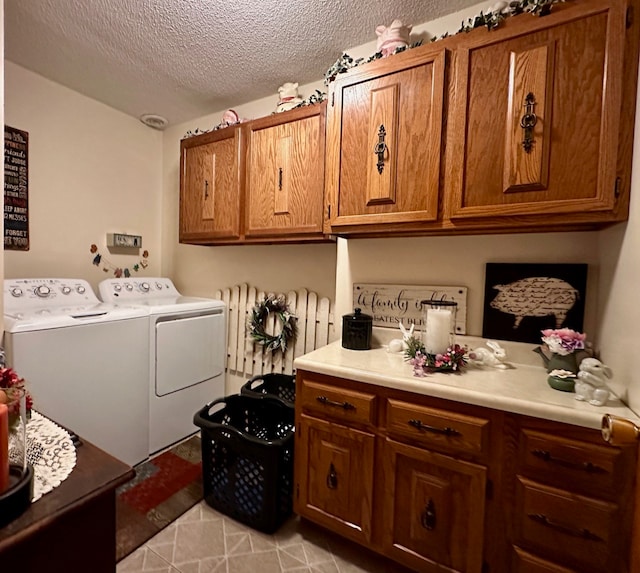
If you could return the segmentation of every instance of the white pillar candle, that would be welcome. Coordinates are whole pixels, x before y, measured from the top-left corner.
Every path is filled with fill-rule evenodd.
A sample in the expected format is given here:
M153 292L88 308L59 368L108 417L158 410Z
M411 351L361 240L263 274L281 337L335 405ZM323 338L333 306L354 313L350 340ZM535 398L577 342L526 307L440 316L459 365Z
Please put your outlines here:
M428 309L426 319L426 333L425 348L428 354L440 354L445 352L449 346L450 336L450 327L452 314L450 310L436 309Z

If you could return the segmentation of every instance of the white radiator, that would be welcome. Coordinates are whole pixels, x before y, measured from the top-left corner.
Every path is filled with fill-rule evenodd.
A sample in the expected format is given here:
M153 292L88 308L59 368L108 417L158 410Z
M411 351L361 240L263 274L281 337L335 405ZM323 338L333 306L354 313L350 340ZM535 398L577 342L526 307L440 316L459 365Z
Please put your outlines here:
M228 307L227 350L227 371L250 377L268 373L276 373L293 374L293 359L327 344L330 340L334 322L333 305L328 298L318 298L317 294L304 289L282 293L266 293L246 284L241 284L215 293L215 297L224 301ZM285 353L279 352L264 352L262 345L256 344L248 333L248 325L253 307L264 299L265 295L284 296L289 306L289 310L297 317L297 337L288 347ZM270 314L265 325L266 333L273 334L276 327L277 316Z

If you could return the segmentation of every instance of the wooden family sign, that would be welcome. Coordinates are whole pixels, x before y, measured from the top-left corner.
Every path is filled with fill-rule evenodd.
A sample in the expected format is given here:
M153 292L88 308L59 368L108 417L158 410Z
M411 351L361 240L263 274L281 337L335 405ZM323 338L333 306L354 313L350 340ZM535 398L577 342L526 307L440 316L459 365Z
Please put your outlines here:
M5 250L29 250L28 180L28 133L5 125L4 134L5 148L4 161L4 246Z
M353 289L353 308L360 308L364 313L372 315L374 326L397 328L401 322L407 329L413 322L418 330L422 330L423 321L421 301L425 300L457 302L456 329L456 334L466 334L466 323L467 287L457 286L442 286L354 284Z

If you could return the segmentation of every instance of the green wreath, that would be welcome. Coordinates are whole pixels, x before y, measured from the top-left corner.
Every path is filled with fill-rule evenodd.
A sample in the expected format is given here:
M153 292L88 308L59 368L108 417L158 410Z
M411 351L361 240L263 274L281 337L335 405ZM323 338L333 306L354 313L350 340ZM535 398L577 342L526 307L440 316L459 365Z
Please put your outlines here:
M291 313L285 300L280 297L267 296L264 300L255 306L252 310L249 326L250 334L255 341L263 346L267 350L273 352L280 350L284 353L289 342L297 336L297 317ZM265 323L270 313L277 313L278 318L282 326L280 334L275 335L267 334L265 330Z

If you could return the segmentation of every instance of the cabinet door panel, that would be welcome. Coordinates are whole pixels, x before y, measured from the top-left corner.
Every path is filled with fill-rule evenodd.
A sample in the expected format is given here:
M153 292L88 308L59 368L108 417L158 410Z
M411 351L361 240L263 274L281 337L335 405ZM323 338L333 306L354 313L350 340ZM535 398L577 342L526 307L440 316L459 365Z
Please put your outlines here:
M276 125L269 125L280 117L253 122L249 125L247 184L247 214L246 237L255 237L272 235L321 234L323 219L324 181L324 131L325 105L311 107L293 114L297 119ZM309 117L298 118L302 113Z
M331 111L327 154L333 156L328 160L329 200L331 204L331 225L337 227L359 225L430 221L437 219L440 178L440 165L445 63L445 50L432 50L395 68L384 62L361 73L355 72L346 79L338 79L334 88L335 106Z
M482 466L395 442L387 438L385 446L384 546L386 551L400 562L421 571L449 571L479 573L482 567L486 468Z
M240 131L236 128L185 140L181 144L182 161L181 166L180 233L180 240L234 239L240 237L240 180L238 158L240 151ZM211 141L212 136L217 139Z
M596 9L592 3L552 15L558 24L527 33L515 23L490 39L479 34L474 41L464 42L456 53L454 77L455 88L451 112L447 165L447 192L451 199L451 218L545 214L613 210L615 203L616 162L623 64L624 11L621 5L601 3Z
M299 431L296 436L298 442L296 457L296 476L302 496L297 505L299 511L349 538L362 542L370 542L371 536L373 488L374 435L302 415Z

